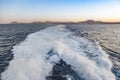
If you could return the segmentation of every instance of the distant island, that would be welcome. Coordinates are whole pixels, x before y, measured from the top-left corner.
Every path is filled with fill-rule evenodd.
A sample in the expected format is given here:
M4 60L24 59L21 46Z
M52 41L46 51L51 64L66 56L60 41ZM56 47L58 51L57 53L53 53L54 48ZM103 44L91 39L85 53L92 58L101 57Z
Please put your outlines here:
M78 23L90 24L98 24L105 23L101 21L89 20L85 20L87 21L82 21Z
M105 22L101 21L89 20L85 20L87 21L82 21L78 23L89 24L120 24L120 22Z
M12 24L120 24L120 22L105 22L101 21L89 20L85 20L87 21L74 22L54 22L50 21L42 22L38 22L24 23L16 22L16 21L9 23Z

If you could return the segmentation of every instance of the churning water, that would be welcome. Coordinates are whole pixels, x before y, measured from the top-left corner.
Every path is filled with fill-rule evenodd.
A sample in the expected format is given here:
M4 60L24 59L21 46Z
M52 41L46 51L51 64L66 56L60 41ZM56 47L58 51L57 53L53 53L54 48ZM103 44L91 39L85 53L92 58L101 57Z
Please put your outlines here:
M66 25L56 25L58 26L48 27L42 30L36 32L28 35L23 41L18 44L14 44L16 45L10 49L9 53L10 54L6 53L7 55L6 57L10 56L14 59L9 59L7 63L9 62L9 65L7 65L8 67L3 70L1 74L1 79L4 80L116 80L115 74L112 72L113 62L109 59L109 55L103 50L98 42L84 38L84 37L77 36L70 30L66 28ZM0 62L5 62L4 58L3 57L3 61Z

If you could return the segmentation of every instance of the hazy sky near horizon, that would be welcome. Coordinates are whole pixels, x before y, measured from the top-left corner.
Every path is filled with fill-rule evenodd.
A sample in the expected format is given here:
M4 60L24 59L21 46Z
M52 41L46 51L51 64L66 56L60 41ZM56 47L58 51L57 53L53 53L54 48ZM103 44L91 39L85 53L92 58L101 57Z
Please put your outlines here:
M0 0L0 23L9 23L13 21L24 22L42 21L75 21L80 21L90 19L106 21L111 21L115 22L116 21L120 21L120 0Z

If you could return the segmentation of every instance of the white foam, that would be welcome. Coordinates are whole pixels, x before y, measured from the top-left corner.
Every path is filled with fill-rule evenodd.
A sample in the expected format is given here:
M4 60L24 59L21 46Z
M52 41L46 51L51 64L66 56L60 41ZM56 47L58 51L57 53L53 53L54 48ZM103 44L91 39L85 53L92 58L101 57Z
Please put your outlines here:
M68 31L65 27L64 25L57 25L59 26L51 27L47 28L38 32L28 35L28 37L20 44L15 46L13 50L12 50L14 54L14 58L10 63L7 70L6 71L2 73L2 80L45 80L52 70L54 63L56 63L61 59L62 59L68 64L72 66L72 69L76 71L80 77L82 77L86 80L115 80L115 77L111 71L112 65L111 61L108 58L108 56L101 48L96 42L92 42L83 38L72 35L72 32ZM47 53L52 50L53 50L54 55L48 56L48 54ZM45 59L48 57L49 57L49 59Z

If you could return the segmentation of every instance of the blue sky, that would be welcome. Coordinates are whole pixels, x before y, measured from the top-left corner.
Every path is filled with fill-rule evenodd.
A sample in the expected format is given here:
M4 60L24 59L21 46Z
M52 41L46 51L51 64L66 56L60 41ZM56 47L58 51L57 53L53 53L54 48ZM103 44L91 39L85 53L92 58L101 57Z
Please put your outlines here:
M72 21L76 22L89 19L99 20L106 21L120 21L120 0L0 0L0 11L1 9L0 16L0 23L9 23L13 21L24 22L42 21Z

